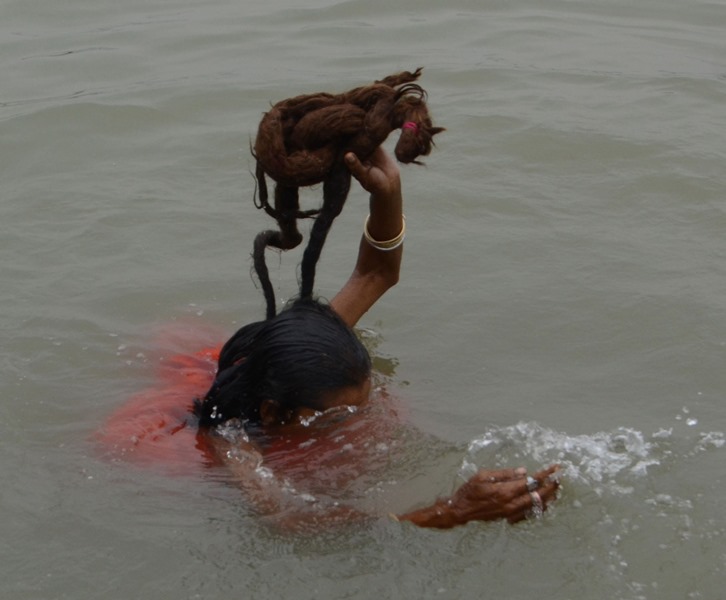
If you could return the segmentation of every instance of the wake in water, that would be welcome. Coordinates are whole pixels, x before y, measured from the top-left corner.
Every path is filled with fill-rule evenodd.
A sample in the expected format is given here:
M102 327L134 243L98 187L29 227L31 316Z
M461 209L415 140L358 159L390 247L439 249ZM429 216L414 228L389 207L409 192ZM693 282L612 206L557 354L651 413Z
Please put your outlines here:
M678 462L704 452L723 448L726 443L726 435L722 432L700 432L685 438L673 434L673 428L663 429L649 435L632 428L620 427L612 431L573 436L529 422L521 422L510 426L494 427L470 442L460 470L462 478L469 478L480 466L489 465L500 467L521 463L531 469L543 464L559 463L563 468L563 480L576 489L588 488L600 495L620 495L633 493L639 481L646 480L658 470L676 466Z
M726 532L721 515L720 469L726 444L726 434L718 431L705 432L694 429L697 424L685 408L676 425L649 434L627 427L584 435L569 435L532 422L521 422L510 426L492 427L469 443L459 471L464 479L481 466L523 465L531 470L541 464L559 463L563 470L561 497L552 506L541 525L548 528L550 534L568 530L569 535L561 542L574 547L577 559L563 569L577 579L598 581L598 589L607 590L621 598L643 599L662 596L657 582L662 580L663 564L672 564L676 556L700 556L707 561L723 555L723 542ZM684 577L672 582L674 597L703 598L697 591L705 584L702 573L700 580ZM705 568L708 577L720 577L723 562ZM709 483L704 485L703 473L713 473Z

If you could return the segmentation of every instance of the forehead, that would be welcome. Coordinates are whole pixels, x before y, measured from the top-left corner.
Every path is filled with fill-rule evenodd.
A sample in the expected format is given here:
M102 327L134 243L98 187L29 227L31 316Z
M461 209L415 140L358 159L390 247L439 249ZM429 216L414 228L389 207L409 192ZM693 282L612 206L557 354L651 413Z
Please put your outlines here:
M365 402L370 394L371 384L370 378L366 378L360 386L349 386L328 391L321 395L318 401L317 410L324 410L338 406L357 406Z

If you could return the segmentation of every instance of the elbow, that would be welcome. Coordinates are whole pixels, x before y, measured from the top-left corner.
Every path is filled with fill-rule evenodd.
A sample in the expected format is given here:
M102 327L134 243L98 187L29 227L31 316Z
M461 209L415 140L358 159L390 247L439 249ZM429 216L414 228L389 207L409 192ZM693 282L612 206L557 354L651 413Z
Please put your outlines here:
M380 290L380 294L382 294L399 283L400 277L400 271L401 259L400 254L397 256L389 256L389 260L380 262L372 274L375 280L375 286Z
M397 285L400 279L400 273L403 250L401 247L389 254L388 261L382 264L380 272L384 287L387 290Z
M371 298L371 305L399 282L399 277L400 273L399 269L380 268L373 271L370 271L364 275L361 275L357 278L360 282L360 289L365 289L367 297Z
M397 269L385 272L381 276L381 284L385 291L386 291L397 285L400 279L400 269Z
M400 279L400 274L403 252L403 248L400 247L387 254L385 262L384 260L379 265L382 278L385 283L387 290L397 285Z

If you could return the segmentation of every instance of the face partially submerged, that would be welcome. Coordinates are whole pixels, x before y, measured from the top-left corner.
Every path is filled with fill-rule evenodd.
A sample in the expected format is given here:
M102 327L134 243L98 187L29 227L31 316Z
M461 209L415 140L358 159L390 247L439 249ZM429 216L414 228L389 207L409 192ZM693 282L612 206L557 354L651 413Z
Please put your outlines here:
M371 361L368 352L355 333L330 306L311 300L299 300L271 319L242 327L224 346L220 354L216 379L202 401L196 402L194 412L199 418L199 427L211 427L235 418L251 426L299 422L333 407L358 405L366 399L370 386Z
M283 425L295 426L315 417L321 413L334 408L349 406L360 406L367 402L371 388L371 381L369 376L358 386L351 386L335 389L324 393L319 397L315 407L302 406L294 409L284 409L276 402L272 400L264 400L260 408L260 421L263 427L273 427Z

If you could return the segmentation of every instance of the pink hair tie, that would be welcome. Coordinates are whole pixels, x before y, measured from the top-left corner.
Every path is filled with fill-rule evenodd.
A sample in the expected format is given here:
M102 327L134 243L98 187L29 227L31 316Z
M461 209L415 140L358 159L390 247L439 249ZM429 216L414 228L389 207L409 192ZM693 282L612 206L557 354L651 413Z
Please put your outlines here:
M418 133L419 128L416 122L408 121L402 125L402 130L410 129L411 130L416 134Z

